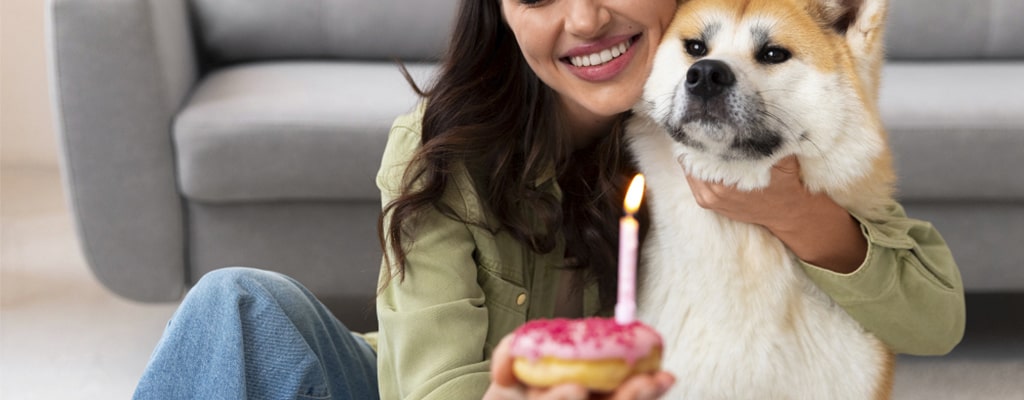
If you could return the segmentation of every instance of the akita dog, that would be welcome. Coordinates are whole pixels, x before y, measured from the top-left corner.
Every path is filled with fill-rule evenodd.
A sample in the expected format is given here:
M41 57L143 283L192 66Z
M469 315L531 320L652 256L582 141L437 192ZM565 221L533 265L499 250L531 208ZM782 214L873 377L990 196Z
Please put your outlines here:
M665 337L665 368L679 379L669 399L876 399L890 396L894 355L808 279L795 256L767 228L734 221L699 206L686 182L684 170L696 178L730 184L747 191L767 186L772 165L789 154L798 156L802 179L809 191L827 193L836 203L867 219L881 215L892 200L894 177L885 133L878 115L877 97L883 54L883 32L887 5L885 0L684 0L660 47L643 95L626 127L626 141L649 185L652 226L644 244L639 291L639 318L655 327Z

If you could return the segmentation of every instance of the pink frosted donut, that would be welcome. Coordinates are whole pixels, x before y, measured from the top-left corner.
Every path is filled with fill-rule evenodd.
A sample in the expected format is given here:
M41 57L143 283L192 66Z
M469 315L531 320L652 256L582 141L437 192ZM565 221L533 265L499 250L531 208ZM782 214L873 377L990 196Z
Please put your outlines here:
M519 380L528 385L538 387L548 387L564 383L579 383L594 391L603 392L612 391L627 378L635 374L655 372L660 369L661 353L663 345L660 335L650 327L639 322L620 325L612 318L587 318L583 319L558 319L529 321L515 331L510 351L514 359L513 370Z

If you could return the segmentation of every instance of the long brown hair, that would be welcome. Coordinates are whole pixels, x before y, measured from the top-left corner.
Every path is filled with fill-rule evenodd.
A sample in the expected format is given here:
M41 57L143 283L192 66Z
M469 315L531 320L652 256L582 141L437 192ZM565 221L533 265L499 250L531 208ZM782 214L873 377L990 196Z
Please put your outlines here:
M460 164L470 171L486 211L498 222L498 226L486 226L486 221L462 221L486 227L494 232L504 230L537 253L546 253L555 249L559 235L565 236L567 267L585 268L587 280L597 280L603 307L614 304L616 278L617 226L626 174L634 169L625 161L621 144L621 121L614 126L612 133L586 148L574 150L558 113L557 95L536 76L524 59L515 37L502 18L500 1L462 0L448 49L441 60L439 74L428 91L413 87L425 98L426 106L422 122L422 142L406 170L400 195L383 209L378 225L387 270L382 289L396 276L404 280L407 241L414 240L414 221L418 212L431 207L453 218L460 218L440 200L453 175L453 169ZM554 168L564 198L560 201L542 187L535 187L536 180L548 168Z

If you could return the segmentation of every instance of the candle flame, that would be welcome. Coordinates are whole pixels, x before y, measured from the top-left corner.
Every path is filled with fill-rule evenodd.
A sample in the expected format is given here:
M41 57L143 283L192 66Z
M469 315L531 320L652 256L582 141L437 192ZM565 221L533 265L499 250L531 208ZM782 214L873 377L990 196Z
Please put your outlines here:
M641 174L637 174L633 179L627 191L624 203L624 209L628 214L632 214L636 213L640 206L642 200L645 184L645 177Z

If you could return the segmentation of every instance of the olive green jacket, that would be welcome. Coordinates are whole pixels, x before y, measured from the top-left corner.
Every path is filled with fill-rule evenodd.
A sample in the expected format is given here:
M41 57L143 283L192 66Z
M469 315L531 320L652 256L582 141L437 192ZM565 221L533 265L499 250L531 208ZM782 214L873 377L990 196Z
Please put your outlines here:
M396 278L377 297L379 332L377 339L379 380L382 399L480 399L489 384L489 358L493 349L504 336L529 319L553 317L559 275L556 267L563 264L564 242L547 254L537 254L504 232L498 233L430 211L418 219L414 242L407 245L408 268L402 281ZM862 266L852 274L842 275L804 263L804 270L817 284L858 321L897 352L922 355L946 354L962 339L965 317L962 282L952 255L940 235L929 223L907 218L901 206L893 204L891 215L886 220L868 221L859 218L870 248ZM417 111L395 119L376 181L385 205L397 197L405 169L421 141L422 106ZM465 221L479 222L492 227L494 221L486 214L467 171L457 170L441 200ZM584 315L595 315L598 311L596 287L584 290ZM562 198L553 174L537 180L538 187Z

